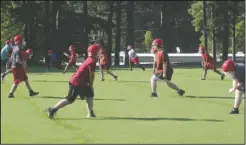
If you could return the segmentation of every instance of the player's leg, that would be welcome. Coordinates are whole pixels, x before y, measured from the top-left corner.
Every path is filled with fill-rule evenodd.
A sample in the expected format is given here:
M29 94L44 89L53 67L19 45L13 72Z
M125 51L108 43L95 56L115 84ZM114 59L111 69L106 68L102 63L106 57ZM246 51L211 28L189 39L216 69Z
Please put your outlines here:
M8 98L14 98L15 97L14 94L17 89L20 82L21 82L20 77L18 73L18 69L14 68L15 69L12 69L14 81L13 80L13 84L11 88L9 93Z
M27 79L25 80L24 81L26 86L29 92L29 96L35 96L39 94L39 92L34 92L30 84L28 79Z
M104 81L104 71L103 73L104 69L104 65L100 64L99 65L100 72L101 80L102 81Z
M69 87L68 94L65 99L63 99L58 102L52 107L47 108L47 110L48 114L47 114L50 119L52 119L53 118L55 113L60 109L68 105L73 103L79 94L78 94L77 90L73 85L69 83Z
M63 74L65 74L67 70L70 66L70 62L68 63L67 64L63 72Z
M141 68L144 72L145 70L145 68L138 62L137 64L139 68Z
M133 64L130 60L129 62L129 66L131 71L132 71Z
M109 65L107 64L105 65L106 71L107 73L111 75L114 79L115 80L117 80L118 76L117 76L110 71L109 70Z
M234 105L232 111L231 110L230 114L239 114L239 108L242 100L242 96L245 92L244 88L245 90L244 86L239 89L235 90L235 96Z
M6 67L6 71L5 72L1 74L1 80L2 82L5 77L6 76L10 73L12 72L11 67L11 61L8 59L6 59L5 62Z
M11 88L9 94L8 98L14 98L14 94L17 88L19 83L14 83Z
M49 72L50 71L52 64L52 62L50 60L47 64L47 68Z
M214 66L213 71L221 76L221 80L224 80L225 76L226 75L220 72L220 71L216 69L216 66L215 68Z
M3 81L6 76L13 71L10 69L9 69L7 70L3 73L1 75L1 81Z
M203 73L202 80L205 80L206 78L207 72L207 68L203 68Z
M144 71L145 71L145 69L139 62L139 57L135 57L133 60L134 65L135 64Z
M152 91L151 96L154 97L158 97L157 92L156 94L157 86L157 81L161 79L160 78L153 74L151 78L151 87Z
M119 76L117 76L107 69L106 72L112 76L116 81L118 77Z
M89 87L84 87L86 88L80 89L80 95L79 95L82 100L84 99L84 95L85 96L86 102L87 114L87 118L96 117L96 116L93 109L94 105L93 107L94 103L93 105L94 101L94 91L93 89Z
M173 73L173 71L174 70L170 69L168 70L166 76L167 74L167 78L165 79L164 80L169 88L173 89L173 90L177 91L177 93L181 96L183 96L185 92L184 90L180 89L177 85L172 82L171 81Z

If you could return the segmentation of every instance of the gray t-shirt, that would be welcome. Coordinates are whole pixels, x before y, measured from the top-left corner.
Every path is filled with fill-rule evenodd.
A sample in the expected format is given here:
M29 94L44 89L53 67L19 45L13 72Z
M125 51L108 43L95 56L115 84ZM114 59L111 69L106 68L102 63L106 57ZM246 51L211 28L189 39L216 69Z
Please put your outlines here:
M234 74L233 79L235 79L239 81L241 83L245 83L245 65L241 63L236 63L235 76Z
M18 45L14 45L12 50L11 59L11 65L12 63L11 68L13 68L23 67L23 61L21 51Z

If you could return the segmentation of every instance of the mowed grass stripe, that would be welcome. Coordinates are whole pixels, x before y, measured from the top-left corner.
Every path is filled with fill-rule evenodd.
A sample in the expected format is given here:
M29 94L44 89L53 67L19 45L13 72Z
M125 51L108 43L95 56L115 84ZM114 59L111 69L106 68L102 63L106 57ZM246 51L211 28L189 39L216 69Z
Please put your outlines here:
M68 84L67 82L72 73L64 75L43 75L31 74L30 78L34 87L41 92L39 97L31 99L27 97L16 98L29 102L30 106L34 107L35 117L38 120L49 121L51 130L55 130L53 125L60 129L60 134L67 134L63 132L72 133L67 137L63 137L57 136L57 140L52 136L48 137L51 143L60 143L59 138L68 143L74 143L77 137L82 137L86 143L242 143L244 135L243 128L243 107L241 107L241 114L237 116L233 116L228 114L232 106L233 99L225 95L231 86L231 80L227 79L221 82L219 76L210 71L206 81L200 81L200 70L176 69L173 79L177 84L187 90L187 97L180 97L173 91L168 88L163 83L158 83L158 92L160 96L157 100L149 97L151 91L149 82L151 75L151 70L143 71L139 70L129 71L114 71L119 77L119 81L115 82L109 75L105 75L106 81L101 83L99 73L97 73L95 85L95 111L98 117L95 119L85 119L86 114L84 102L78 100L72 105L60 111L56 116L57 120L51 126L50 120L45 118L42 109L54 105L57 101L65 96L67 92ZM25 96L25 89L23 84L21 88ZM17 124L14 129L18 129L21 127ZM13 120L6 115L7 120ZM55 91L52 91L55 87L59 88ZM43 122L36 123L41 126ZM41 134L46 134L45 129ZM4 89L8 91L10 86ZM38 132L33 129L32 133ZM15 140L14 135L11 140ZM5 99L2 103L9 100ZM63 130L59 127L66 128ZM6 81L10 82L10 78ZM28 115L23 113L23 116Z

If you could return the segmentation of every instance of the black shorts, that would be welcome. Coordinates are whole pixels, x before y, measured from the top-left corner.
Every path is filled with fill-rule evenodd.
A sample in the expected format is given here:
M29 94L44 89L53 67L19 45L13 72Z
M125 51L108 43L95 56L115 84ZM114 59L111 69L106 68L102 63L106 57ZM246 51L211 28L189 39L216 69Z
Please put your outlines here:
M170 81L171 81L173 73L173 69L172 68L168 68L166 75L166 79Z
M71 102L74 102L77 97L77 96L81 96L80 97L82 100L86 98L93 98L94 96L94 91L89 86L81 87L77 87L73 85L69 82L69 86L68 95L66 97L67 100Z
M164 79L171 81L173 73L173 69L172 68L168 68L166 74L166 78ZM160 79L164 80L163 75L161 74L162 75L158 74Z

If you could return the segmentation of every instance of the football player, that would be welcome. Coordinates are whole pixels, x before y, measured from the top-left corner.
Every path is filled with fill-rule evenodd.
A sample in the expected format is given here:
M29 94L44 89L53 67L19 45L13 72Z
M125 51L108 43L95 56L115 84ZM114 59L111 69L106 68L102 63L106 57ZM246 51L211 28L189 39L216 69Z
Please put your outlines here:
M173 73L173 69L169 60L169 56L168 55L163 48L163 43L162 39L155 39L152 44L152 52L155 53L155 58L153 66L153 74L151 80L151 84L152 92L151 96L154 97L158 97L157 93L156 92L157 85L156 81L162 80L163 81L167 84L169 88L171 88L176 91L181 96L183 96L185 92L184 90L180 89L177 85L172 82L171 81Z
M216 73L220 75L221 79L222 80L223 80L225 75L216 69L215 61L206 51L204 46L202 45L200 45L199 50L200 55L201 53L202 62L201 62L203 69L204 73L203 74L202 80L205 80L206 78L207 72L208 70L212 70Z
M245 94L245 65L241 63L236 63L231 60L227 60L223 63L222 68L223 72L229 76L231 76L233 80L232 82L233 86L229 91L230 93L235 92L235 96L234 105L232 111L231 110L230 114L239 114L239 109L242 99L242 95Z
M29 96L35 96L39 94L39 92L34 92L28 80L28 78L25 71L24 66L23 57L21 53L21 52L23 48L23 36L21 35L16 35L14 38L14 44L11 56L11 67L14 79L14 83L13 84L8 97L10 98L14 98L14 93L16 90L20 82L24 81L26 86L29 91Z
M87 110L88 114L87 117L96 117L94 112L93 109L93 102L94 92L93 85L95 76L96 62L96 58L98 54L98 52L101 46L98 44L94 44L88 47L88 57L78 69L72 76L70 79L69 83L69 87L68 94L65 99L63 99L56 104L55 106L47 108L48 116L51 120L52 119L55 113L60 109L68 105L73 103L79 95L82 100L86 98Z
M76 68L76 71L79 66L76 65L76 57L75 46L73 44L69 47L68 51L69 49L69 56L67 54L63 54L69 57L69 62L68 63L65 68L63 72L63 74L65 74L69 66L72 66Z
M106 80L104 78L104 72L103 72L104 70L114 78L114 80L117 80L118 76L117 76L110 71L109 70L109 64L107 56L107 53L105 48L103 48L100 50L99 61L99 65L101 77L101 81L102 81Z
M130 70L132 71L132 66L135 65L136 65L144 71L145 71L145 69L139 62L139 58L136 53L135 48L131 45L130 44L127 48L129 57Z

